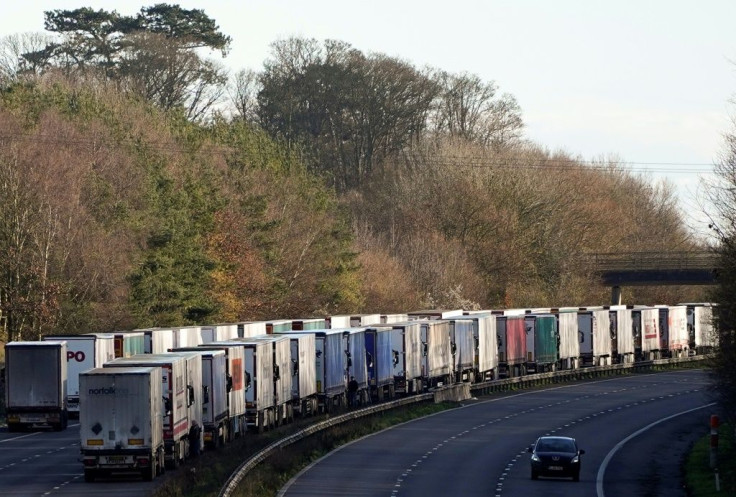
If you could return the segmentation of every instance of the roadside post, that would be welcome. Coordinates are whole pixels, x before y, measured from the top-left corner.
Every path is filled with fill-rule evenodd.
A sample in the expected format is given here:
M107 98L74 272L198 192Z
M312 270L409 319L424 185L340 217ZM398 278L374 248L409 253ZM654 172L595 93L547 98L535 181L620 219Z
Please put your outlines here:
M719 419L717 415L711 415L710 422L711 433L710 440L710 466L714 471L716 492L720 492L720 485L718 467L718 435Z

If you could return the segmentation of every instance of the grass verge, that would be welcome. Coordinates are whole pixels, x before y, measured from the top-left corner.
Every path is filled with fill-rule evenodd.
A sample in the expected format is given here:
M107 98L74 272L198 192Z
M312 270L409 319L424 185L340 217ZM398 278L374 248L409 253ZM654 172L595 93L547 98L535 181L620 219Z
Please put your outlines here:
M234 495L238 497L273 497L278 490L304 467L336 448L351 441L394 425L458 406L450 402L437 404L429 402L406 406L365 417L324 430L287 447L261 463L242 480ZM324 418L317 417L301 421L261 435L248 435L220 451L207 451L198 459L189 463L167 477L154 493L154 497L195 497L216 496L227 479L243 461L278 439L282 438Z
M724 425L719 428L718 466L719 470L720 492L716 488L716 480L714 470L710 468L710 434L695 443L685 462L685 479L689 497L719 497L736 495L736 456L734 438L734 426Z

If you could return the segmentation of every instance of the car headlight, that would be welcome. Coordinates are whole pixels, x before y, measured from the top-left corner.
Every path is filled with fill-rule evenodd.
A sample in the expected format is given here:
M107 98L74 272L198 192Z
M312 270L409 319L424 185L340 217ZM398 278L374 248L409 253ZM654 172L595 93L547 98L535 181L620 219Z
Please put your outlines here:
M572 458L571 463L574 464L579 463L579 456L576 456Z
M540 461L539 457L535 454L532 454L531 459L532 461L536 462L540 462Z

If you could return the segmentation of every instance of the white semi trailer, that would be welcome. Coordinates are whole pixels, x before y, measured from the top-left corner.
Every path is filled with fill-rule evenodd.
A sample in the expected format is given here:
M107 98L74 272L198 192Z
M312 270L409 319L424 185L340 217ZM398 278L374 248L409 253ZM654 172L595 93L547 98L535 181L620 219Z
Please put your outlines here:
M68 419L67 392L67 343L63 341L19 341L7 343L5 347L5 402L8 431L12 432L40 425L50 426L57 431L66 430Z
M209 447L216 447L221 446L230 439L229 431L228 380L227 355L225 350L209 349L201 346L199 347L177 348L170 351L174 353L187 352L199 355L201 361L202 397L201 401L204 444Z
M162 389L161 396L164 403L162 428L165 451L165 459L167 467L174 469L180 465L190 455L189 433L194 421L191 416L191 409L195 401L195 391L201 391L201 383L197 385L187 384L187 357L175 354L142 354L125 358L119 358L105 363L104 368L139 367L159 367L161 372L161 379Z
M162 402L162 375L160 367L121 367L91 369L80 374L80 442L85 481L93 481L99 476L107 476L113 473L131 472L140 474L144 480L150 481L164 471L165 457L165 445L163 435L164 406Z
M67 341L67 373L68 377L67 386L67 403L70 416L76 417L79 413L79 376L81 372L91 369L103 367L104 363L115 358L115 340L113 334L84 334L80 335L48 335L43 337L43 341Z

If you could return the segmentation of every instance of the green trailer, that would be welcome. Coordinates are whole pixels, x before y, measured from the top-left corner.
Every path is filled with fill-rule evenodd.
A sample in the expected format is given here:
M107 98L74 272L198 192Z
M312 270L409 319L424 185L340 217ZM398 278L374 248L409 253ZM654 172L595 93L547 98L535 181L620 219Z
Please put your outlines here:
M527 314L525 317L525 328L527 343L527 372L532 373L537 373L551 371L555 371L559 358L559 336L557 328L557 320L555 314Z

